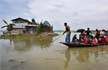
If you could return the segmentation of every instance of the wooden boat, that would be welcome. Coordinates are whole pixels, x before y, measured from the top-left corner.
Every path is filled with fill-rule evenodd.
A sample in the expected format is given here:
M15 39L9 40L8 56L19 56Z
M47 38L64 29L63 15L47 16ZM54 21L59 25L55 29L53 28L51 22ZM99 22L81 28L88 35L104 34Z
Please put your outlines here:
M104 44L96 44L94 45L88 44L76 43L70 43L60 42L60 43L65 45L69 47L94 47L99 46L108 45L108 43Z

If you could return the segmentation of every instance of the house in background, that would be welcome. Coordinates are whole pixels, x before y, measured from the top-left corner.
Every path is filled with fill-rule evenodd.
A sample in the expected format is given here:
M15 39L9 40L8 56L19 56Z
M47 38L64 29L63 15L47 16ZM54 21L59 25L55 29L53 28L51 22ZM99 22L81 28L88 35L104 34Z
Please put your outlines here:
M51 24L47 21L42 22L42 27L41 24L34 24L33 20L32 22L26 19L21 18L17 18L10 21L12 21L11 25L12 23L13 27L13 28L11 32L11 35L16 35L29 34L33 35L39 32L35 32L39 30L36 30L38 26L40 29L40 25L41 27L40 31L41 29L41 32L50 33L54 32L53 31L53 26L51 26Z
M26 19L21 18L17 18L12 20L11 19L13 26L13 30L11 32L12 35L27 34L34 34L36 32L36 28L38 25L33 24L33 23Z

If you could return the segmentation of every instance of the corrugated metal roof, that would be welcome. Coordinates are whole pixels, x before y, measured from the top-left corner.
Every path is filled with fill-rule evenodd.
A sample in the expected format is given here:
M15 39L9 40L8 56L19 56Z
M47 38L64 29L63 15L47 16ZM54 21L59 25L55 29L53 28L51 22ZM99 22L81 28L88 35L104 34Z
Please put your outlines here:
M30 20L25 19L18 17L20 18L17 18L10 21L12 21L23 20L24 21L32 24L32 22L28 21Z

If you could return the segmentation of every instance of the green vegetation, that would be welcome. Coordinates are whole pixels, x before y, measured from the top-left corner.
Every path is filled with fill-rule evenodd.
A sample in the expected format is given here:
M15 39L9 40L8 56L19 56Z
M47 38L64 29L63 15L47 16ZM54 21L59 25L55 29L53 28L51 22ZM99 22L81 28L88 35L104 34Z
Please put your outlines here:
M1 28L5 28L6 27L8 32L6 33L9 35L11 35L11 31L13 30L13 25L15 24L10 24L6 22L8 21L4 20L3 21L6 25L1 27Z
M12 31L13 27L13 24L6 23L8 22L5 20L2 21L7 25L0 27L3 28L7 27L7 31L9 32Z
M44 30L44 29L49 27L51 26L46 25L49 24L49 22L48 21L43 22L42 21L40 22L36 22L34 18L32 18L31 21L33 24L38 25L36 28L36 33L39 34L45 31ZM45 25L45 22L47 23Z
M31 19L32 24L38 25L39 24L35 21L34 17L33 19Z
M39 26L36 28L37 33L39 34L43 32L45 28L48 28L49 26L44 24L45 23L40 22ZM52 26L50 26L50 27L51 27Z
M37 34L40 34L42 32L42 28L43 26L42 21L36 29Z
M36 19L31 19L32 23L36 25L38 25L36 29L37 34L38 34L42 33L44 29L49 27L49 26L41 22L39 23L34 20ZM47 23L49 23L48 21Z
M32 18L31 21L32 24L36 25L36 29L35 27L36 30L34 30L34 34L41 34L43 32L52 32L52 28L53 28L48 21L41 22L43 21L39 22L36 22L34 18ZM5 20L2 21L7 25L1 27L1 28L5 28L6 27L7 28L7 32L6 35L12 35L11 32L13 29L13 25L15 24L11 24L9 23Z

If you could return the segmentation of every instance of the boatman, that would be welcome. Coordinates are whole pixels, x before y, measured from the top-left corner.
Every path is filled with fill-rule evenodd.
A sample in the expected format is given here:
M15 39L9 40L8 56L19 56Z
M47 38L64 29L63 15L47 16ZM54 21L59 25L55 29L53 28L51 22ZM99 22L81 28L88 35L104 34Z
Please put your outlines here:
M71 34L70 27L66 24L68 23L64 23L65 28L65 32L64 30L63 35L66 33L67 33L66 36L65 41L66 43L70 43L70 38Z

